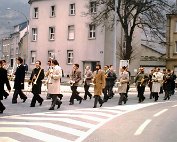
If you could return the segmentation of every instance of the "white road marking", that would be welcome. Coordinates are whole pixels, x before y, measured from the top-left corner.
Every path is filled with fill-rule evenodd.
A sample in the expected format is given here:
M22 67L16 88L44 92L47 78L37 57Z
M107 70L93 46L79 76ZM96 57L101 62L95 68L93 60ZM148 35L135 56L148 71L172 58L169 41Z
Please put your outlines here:
M157 117L168 110L169 109L163 109L163 110L153 115L155 117Z
M12 127L14 128L10 127L1 127L0 132L14 132L30 137L46 142L73 142L71 141L66 139L60 138L56 136L54 136L44 133L31 129L27 128L19 127Z
M21 142L8 137L0 137L0 142Z
M69 111L65 111L61 113L71 113L76 114L80 113L85 114L92 114L95 115L93 114L106 117L112 117L113 115L106 113L102 112L102 110L98 109L85 109L87 110L83 110ZM114 111L114 113L117 113L117 111ZM111 110L108 112L113 112ZM57 113L59 113L58 111Z
M177 105L173 105L172 107L177 107Z
M54 124L50 123L36 122L11 122L5 121L7 122L0 122L0 125L19 125L34 126L32 125L37 126L39 126L52 129L55 130L67 133L74 135L79 136L83 135L85 132L75 129L67 127Z
M94 127L94 124L84 122L71 119L67 118L56 118L44 117L46 118L40 117L24 117L18 116L20 117L5 117L9 119L9 118L12 119L29 120L27 121L32 120L46 120L47 122L47 120L51 121L49 120L54 121L59 121L66 122L67 123L76 125L87 128L91 128Z
M93 116L78 114L80 115L65 114L33 114L35 115L31 114L30 114L28 115L34 115L32 116L37 115L41 116L39 115L43 116L41 115L45 116L58 117L70 117L74 118L74 117L86 119L94 121L99 122L103 120L105 120L97 117L93 117Z
M152 120L149 119L145 121L137 130L134 134L135 136L136 134L136 136L141 134L145 128L146 126L147 128L147 126Z

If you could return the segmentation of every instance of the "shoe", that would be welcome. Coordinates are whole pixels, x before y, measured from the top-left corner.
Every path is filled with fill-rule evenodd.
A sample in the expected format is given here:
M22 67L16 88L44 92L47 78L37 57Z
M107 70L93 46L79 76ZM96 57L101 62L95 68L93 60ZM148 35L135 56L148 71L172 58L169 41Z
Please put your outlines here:
M104 102L103 101L100 105L101 108L102 106Z
M5 99L8 99L6 98L10 95L8 95L4 96Z
M69 106L70 105L73 105L75 103L70 102Z
M6 108L5 107L0 111L1 115Z
M127 101L127 100L128 99L124 99L123 101L125 105Z
M35 105L30 105L30 107L35 107Z
M95 105L93 108L97 108Z
M118 103L118 105L122 105L122 103Z
M80 105L83 99L80 99L79 102Z
M54 110L54 107L50 107L49 110Z
M142 103L145 99L145 96L142 100Z
M88 96L91 98L89 99L92 99L92 95Z
M41 106L44 100L42 100L39 104L39 106Z
M24 98L23 101L23 103L28 99L26 98Z
M58 102L57 110L58 109L59 109L62 103L63 102Z

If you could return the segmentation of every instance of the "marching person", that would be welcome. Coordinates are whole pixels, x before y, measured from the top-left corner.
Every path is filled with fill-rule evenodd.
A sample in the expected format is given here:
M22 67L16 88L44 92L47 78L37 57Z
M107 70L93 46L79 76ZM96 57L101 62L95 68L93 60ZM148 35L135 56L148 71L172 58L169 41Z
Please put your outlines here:
M38 94L41 94L42 81L44 78L44 69L41 68L41 61L37 60L35 63L35 67L32 71L29 82L29 86L32 82L32 90L33 96L30 107L35 107L36 102L37 100L40 106L41 106L43 102L43 98L40 98L42 97Z
M129 85L127 85L129 81L129 74L126 70L126 68L124 65L120 70L119 83L118 88L118 92L120 95L120 96L119 100L118 105L122 105L122 100L124 103L125 105L127 100L126 94L127 92L127 86Z
M156 101L157 101L159 97L158 94L160 91L160 89L163 79L162 73L159 71L159 68L155 68L155 70L152 76L152 95L154 96L155 100Z
M103 88L105 88L105 84L106 82L105 77L105 73L102 69L101 71L101 65L96 65L96 71L94 71L93 76L94 91L94 95L95 101L94 99L94 104L93 108L96 108L97 106L97 102L99 102L100 106L101 107L104 102L101 98Z
M23 59L20 57L19 56L16 60L17 64L17 68L15 73L14 76L15 74L14 87L15 91L14 92L12 100L12 104L13 104L17 103L18 93L20 97L23 101L24 102L26 101L27 97L22 91L23 88L24 90L24 86L25 72L25 68L22 63L23 63Z
M144 101L145 99L144 93L146 84L147 84L149 78L147 74L145 74L144 69L145 68L141 67L139 68L139 72L135 78L135 83L137 84L137 88L138 92L139 102L137 103L140 103Z
M52 103L50 108L48 109L50 110L54 110L56 104L57 106L58 104L57 109L60 108L61 104L62 104L61 100L58 99L58 95L60 95L60 79L62 76L62 71L57 60L52 60L52 64L53 70L50 70L49 75L49 79L51 80L48 80L48 92L50 95L52 99Z
M79 86L79 82L81 79L81 71L79 69L79 64L74 64L73 69L70 76L70 82L71 86L72 94L70 98L70 104L68 105L73 105L74 103L74 99L77 99L77 102L78 100L80 105L81 103L83 99L83 98L79 96L79 92L77 90L78 84Z
M110 77L108 75L110 71L109 68L109 66L107 65L104 66L105 78L106 82L105 83L105 88L103 89L104 99L103 97L104 102L107 102L109 98L108 93L109 95L110 83Z
M9 69L8 68L8 64L7 66L6 60L2 60L2 65L5 70ZM3 94L5 99L7 99L8 95L9 97L9 92L8 94L4 89L4 93Z
M47 64L48 64L48 68L47 71L45 75L47 78L51 69L52 70L53 68L51 64L53 64L51 63L53 61L50 59L50 60L49 59ZM50 94L47 93L46 99L51 99ZM47 86L47 89L48 89L48 86ZM48 84L47 84L48 85Z
M91 69L90 71L90 66L86 66L84 76L85 77L84 80L84 89L85 91L84 100L88 99L87 98L87 94L90 98L91 100L92 96L92 95L89 91L90 84L92 81L93 75Z
M7 70L3 68L3 63L4 62L0 61L0 113L4 113L3 112L6 108L5 107L2 103L1 100L3 100L3 95L5 91L4 88L4 84L6 84L7 88L9 91L9 93L11 89L9 81L7 75Z

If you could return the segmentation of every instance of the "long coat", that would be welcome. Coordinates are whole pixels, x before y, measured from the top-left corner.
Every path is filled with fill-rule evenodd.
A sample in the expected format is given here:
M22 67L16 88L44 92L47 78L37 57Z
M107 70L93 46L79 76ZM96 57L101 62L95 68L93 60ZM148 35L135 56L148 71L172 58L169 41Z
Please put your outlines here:
M35 94L41 94L41 91L42 81L44 78L44 70L43 69L39 68L34 68L30 77L30 81L32 81L32 93ZM34 81L33 79L34 75L37 77L38 76L37 81L36 79L36 84L34 84L35 79ZM38 74L40 70L41 69L41 71L39 75L39 77Z
M119 82L118 86L118 93L126 93L127 92L127 88L129 80L129 73L125 71L123 72L122 73L119 77L120 84Z
M94 95L96 95L101 96L102 94L102 89L104 89L106 84L105 75L104 71L100 70L97 72L98 71L94 71L93 76L94 90Z
M7 75L7 70L1 67L0 70L0 100L3 100L4 86L5 83L6 85L8 90L12 90L11 89Z
M157 92L155 93L160 92L160 89L163 79L162 73L158 72L154 72L152 76L152 92Z
M25 73L25 68L21 63L17 68L15 73L14 88L15 89L24 89L24 85Z
M52 78L51 79L50 83L48 85L48 93L51 94L57 94L55 95L60 94L60 78L62 77L62 73L61 66L60 68L57 64L53 69L53 70L49 75L48 77Z
M81 81L81 71L77 69L75 72L73 69L70 75L70 80L74 81L75 83L74 82L73 86L78 86L79 84L80 79Z

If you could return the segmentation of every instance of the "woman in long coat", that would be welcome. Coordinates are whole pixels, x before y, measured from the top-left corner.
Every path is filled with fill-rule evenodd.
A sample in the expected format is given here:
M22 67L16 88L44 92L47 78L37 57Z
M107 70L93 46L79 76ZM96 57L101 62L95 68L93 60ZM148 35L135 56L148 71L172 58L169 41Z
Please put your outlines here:
M125 104L127 100L126 96L128 83L129 81L129 74L126 70L126 67L125 66L121 68L121 72L119 78L118 92L120 95L119 101L118 104L121 105L122 105L122 101L124 101L124 105Z
M5 111L5 107L2 103L1 100L3 100L3 93L5 92L4 89L4 84L6 84L8 90L10 91L11 89L8 78L7 77L7 70L3 68L3 65L1 64L3 64L1 60L0 63L0 113L3 113L4 109Z
M101 65L97 65L96 67L96 71L94 71L93 76L94 91L94 96L95 100L94 103L94 107L92 108L96 108L97 107L97 103L99 100L100 107L102 106L103 102L102 98L101 100L102 91L105 87L105 75L104 71L101 70Z
M52 103L50 108L48 109L50 110L54 110L55 105L58 105L57 109L61 107L59 106L63 103L56 97L60 94L60 79L62 76L62 71L57 60L52 60L52 62L53 70L50 70L50 72L48 78L49 82L48 80L48 92L50 95L52 99Z

